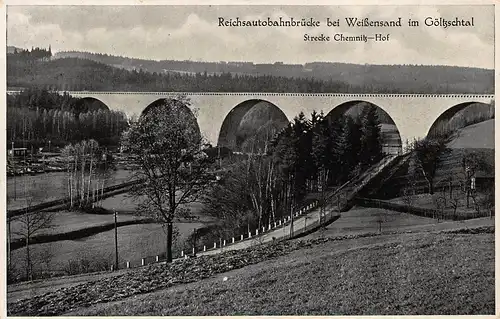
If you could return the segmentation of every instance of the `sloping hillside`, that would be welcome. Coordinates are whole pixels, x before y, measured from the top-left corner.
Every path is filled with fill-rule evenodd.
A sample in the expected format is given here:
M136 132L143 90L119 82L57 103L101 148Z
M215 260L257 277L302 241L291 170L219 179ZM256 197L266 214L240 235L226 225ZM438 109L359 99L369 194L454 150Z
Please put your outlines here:
M469 126L457 131L455 137L448 144L447 150L440 156L437 170L434 179L434 184L439 187L440 183L443 183L451 177L457 181L463 176L462 159L469 154L475 153L478 157L483 159L487 165L494 167L495 160L494 139L494 119L486 121ZM384 182L376 191L371 193L370 196L387 199L401 196L402 190L408 185L409 181L413 182L416 193L422 192L428 185L422 174L417 174L417 177L409 177L408 172L410 160L405 163L394 168L394 171L388 173L393 176ZM478 170L477 175L477 184L488 183L487 179L492 178L494 174L490 171Z
M483 122L468 126L458 132L457 137L451 141L448 145L449 148L456 149L469 149L473 148L492 149L494 150L495 146L494 133L494 118Z

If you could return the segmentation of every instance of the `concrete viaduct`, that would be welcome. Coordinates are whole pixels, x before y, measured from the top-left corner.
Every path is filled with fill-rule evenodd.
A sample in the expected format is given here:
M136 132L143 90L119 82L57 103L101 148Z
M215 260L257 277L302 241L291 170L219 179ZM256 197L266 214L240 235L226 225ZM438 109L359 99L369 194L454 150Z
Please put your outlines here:
M381 108L391 117L399 132L402 141L425 137L434 123L439 119L449 119L457 112L474 103L483 103L488 104L494 99L494 95L466 94L367 94L313 93L240 93L194 92L181 93L171 92L107 92L71 91L67 93L74 97L84 99L96 99L104 103L109 109L122 111L128 116L138 116L150 104L160 99L173 98L181 94L187 96L191 101L191 110L196 114L199 127L201 132L212 145L216 145L225 119L229 116L235 116L240 119L254 105L251 101L267 101L280 109L290 121L302 111L309 117L313 110L322 111L326 114L333 112L340 114L359 102L369 102Z

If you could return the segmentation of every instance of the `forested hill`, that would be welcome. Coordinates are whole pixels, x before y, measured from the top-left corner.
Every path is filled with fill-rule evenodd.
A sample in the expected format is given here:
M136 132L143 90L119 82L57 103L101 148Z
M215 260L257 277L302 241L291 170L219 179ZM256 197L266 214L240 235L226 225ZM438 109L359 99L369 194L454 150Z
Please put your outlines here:
M55 53L54 58L75 57L88 59L113 66L130 70L142 70L150 72L173 72L202 73L206 72L210 74L224 73L313 78L323 80L342 81L352 86L371 87L378 89L389 88L396 85L398 91L411 92L418 87L431 92L437 90L441 92L447 91L469 93L494 93L494 71L486 69L444 66L406 65L387 65L355 64L328 62L315 62L303 64L285 64L278 62L271 64L255 64L251 62L205 62L164 60L158 61L76 51Z
M32 60L15 54L7 54L7 84L9 88L36 86L53 89L66 90L176 91L267 92L344 93L467 93L490 94L494 92L494 74L493 70L442 66L363 65L334 63L309 63L304 65L236 63L211 63L187 61L163 61L143 60L81 52L62 52L49 59Z

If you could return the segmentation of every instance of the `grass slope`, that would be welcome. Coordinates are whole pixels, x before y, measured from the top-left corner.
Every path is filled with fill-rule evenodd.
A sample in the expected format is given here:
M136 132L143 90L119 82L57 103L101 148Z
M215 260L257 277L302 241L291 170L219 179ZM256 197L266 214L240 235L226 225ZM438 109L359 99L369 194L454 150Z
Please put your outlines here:
M369 315L494 314L494 234L465 235L461 234L423 233L393 235L328 242L299 250L287 255L200 281L130 298L120 301L95 305L70 312L65 315L103 316L108 315L310 315Z
M489 164L494 166L494 143L494 119L468 126L459 130L454 138L447 144L448 150L440 157L434 180L434 186L439 187L442 183L446 183L450 175L456 180L463 178L462 159L466 154L475 153L479 156L484 158ZM373 197L387 199L401 196L401 192L407 184L408 180L411 179L408 174L408 163L397 169L389 180L385 181L376 194L373 193L368 196ZM423 176L419 176L416 180L414 180L416 191L422 191L428 186ZM491 176L491 173L479 171L477 176Z
M456 148L460 149L465 148L478 148L495 149L495 141L494 137L495 133L495 120L491 119L476 124L470 125L464 128L459 130L456 137L448 145L449 148Z

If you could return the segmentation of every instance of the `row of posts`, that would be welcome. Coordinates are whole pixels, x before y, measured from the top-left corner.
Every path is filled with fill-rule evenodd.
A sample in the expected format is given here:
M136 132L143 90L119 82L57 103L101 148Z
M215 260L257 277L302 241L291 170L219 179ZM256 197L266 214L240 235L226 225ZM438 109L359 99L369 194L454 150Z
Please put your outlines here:
M285 216L282 221L281 219L277 222L273 222L273 224L268 224L267 231L280 227L291 220L291 216ZM316 207L318 203L314 201L314 203L308 205L304 208L294 213L293 217L297 217L303 214L309 210ZM219 248L226 247L227 243L225 239L224 240L220 239ZM118 255L116 251L116 256L115 265L111 265L112 272L118 266L118 262L117 257ZM188 258L183 249L181 252L181 258ZM145 266L146 262L145 258L141 258L141 266ZM234 237L232 237L231 242L233 245L237 239ZM254 237L259 235L259 229L256 229ZM252 232L248 232L248 236L247 239L252 238ZM116 225L115 227L115 243L117 243ZM126 261L126 268L130 268L130 262ZM240 237L240 241L244 241L244 236L243 233ZM217 249L217 244L218 243L214 242L213 249ZM203 252L207 251L207 247L205 244L203 247ZM192 254L195 255L195 247L192 247ZM266 232L266 227L262 227L262 233ZM157 262L159 262L159 255L155 256ZM115 213L115 219L116 217L116 211ZM116 218L115 221L116 224Z
M287 216L282 220L277 220L279 221L268 224L267 229L265 226L261 228L261 233L263 233L267 230L270 230L280 227L286 223L290 221L291 217ZM314 203L308 205L304 208L294 213L294 217L297 217L303 214L309 210L316 207L318 203L314 201ZM227 243L225 239L224 240L220 239L219 248L226 247ZM256 229L254 236L259 236L259 229ZM252 238L252 232L248 232L248 235L247 239ZM231 244L234 244L236 240L236 237L232 237ZM184 252L185 251L181 251L181 257L187 258ZM243 241L245 235L241 234L240 237L240 241ZM218 243L214 242L213 249L217 249L217 244ZM203 249L204 253L208 248L204 244ZM193 256L195 253L195 248L193 246L193 252Z

